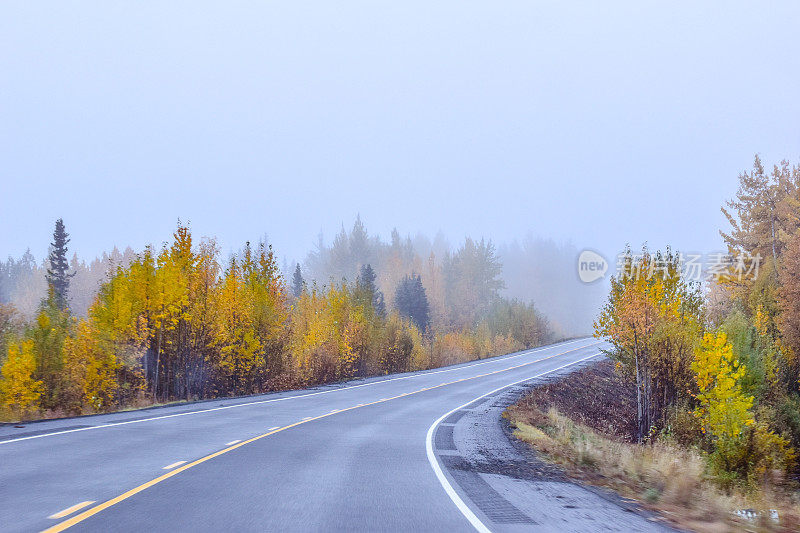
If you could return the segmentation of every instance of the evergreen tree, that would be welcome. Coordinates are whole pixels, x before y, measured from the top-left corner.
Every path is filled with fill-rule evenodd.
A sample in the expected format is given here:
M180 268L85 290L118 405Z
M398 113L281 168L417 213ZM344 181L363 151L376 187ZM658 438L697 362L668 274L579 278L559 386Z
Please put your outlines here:
M404 277L397 287L394 301L395 307L400 315L409 319L423 332L426 330L429 324L429 305L425 290L421 280L421 276L415 274L411 274Z
M363 265L369 263L370 249L370 244L368 235L365 227L359 215L358 215L352 229L348 240L349 248L350 261L353 266Z
M300 264L296 263L296 268L293 275L292 282L292 293L295 297L299 297L302 294L305 283L305 281L302 276Z
M370 264L366 264L361 267L359 276L360 284L371 292L371 293L375 291L375 285L376 275L373 269Z
M361 267L359 276L357 280L358 289L363 292L365 300L370 302L376 314L381 317L385 317L385 306L383 293L377 289L375 282L377 277L373 269L369 263Z
M384 296L382 291L376 291L374 295L373 304L376 314L382 318L385 318L386 311L385 310L385 305Z
M43 393L40 399L40 406L44 409L54 409L58 407L63 380L63 348L65 339L70 335L71 318L69 310L61 305L62 301L57 295L53 284L49 284L48 289L48 297L42 300L35 320L27 330L26 335L33 343L33 352L35 360L35 367L34 378L44 384Z
M50 245L50 257L48 258L51 266L47 270L47 283L52 289L56 304L61 309L67 309L67 294L69 291L69 280L75 274L69 273L69 262L67 259L67 243L69 243L69 235L64 227L64 220L59 218L56 222L56 228L53 232L53 241Z

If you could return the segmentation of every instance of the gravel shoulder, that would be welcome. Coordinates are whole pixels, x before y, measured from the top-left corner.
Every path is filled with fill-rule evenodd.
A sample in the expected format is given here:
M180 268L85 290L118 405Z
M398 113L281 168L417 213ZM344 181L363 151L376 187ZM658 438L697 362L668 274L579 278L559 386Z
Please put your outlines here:
M660 523L659 517L640 508L635 503L603 489L584 486L569 480L558 467L540 459L528 445L514 437L508 421L503 416L504 411L532 388L544 384L546 380L538 379L505 390L475 402L451 415L438 426L434 440L436 454L459 493L491 531L551 531L556 530L582 532L612 531L675 531ZM548 376L547 381L555 380L580 367L576 366Z

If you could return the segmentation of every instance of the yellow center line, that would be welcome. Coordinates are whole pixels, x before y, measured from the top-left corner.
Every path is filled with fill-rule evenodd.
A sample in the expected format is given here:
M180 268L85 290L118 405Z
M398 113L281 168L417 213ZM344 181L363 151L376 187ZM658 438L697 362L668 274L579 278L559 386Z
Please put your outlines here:
M154 479L129 490L112 499L106 501L52 527L46 529L41 533L55 533L63 531L72 526L167 479L193 467L241 447L264 438L297 426L337 414L401 398L405 396L412 395L468 380L476 379L516 369L525 366L547 360L564 354L594 346L600 343L594 343L558 353L532 361L501 369L424 388L371 402L359 404L355 406L344 408L338 411L304 419L300 421L278 428L228 447L174 469Z

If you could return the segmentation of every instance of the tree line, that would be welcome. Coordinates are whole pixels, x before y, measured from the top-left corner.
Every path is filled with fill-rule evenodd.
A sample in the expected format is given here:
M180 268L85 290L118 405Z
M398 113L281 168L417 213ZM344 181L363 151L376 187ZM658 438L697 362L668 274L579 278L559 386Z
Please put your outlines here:
M298 263L281 258L281 271L293 293L295 289L295 273L299 265L301 278L327 283L331 278L355 280L362 265L370 264L376 276L375 284L385 297L385 304L390 304L400 279L407 275L419 274L429 299L429 316L437 327L451 321L449 309L457 302L446 300L444 276L457 274L452 269L444 270L445 265L459 253L460 246L453 247L440 232L431 239L422 234L403 237L395 229L386 241L368 232L359 217L348 230L341 229L330 244L321 235L313 250ZM588 334L597 311L602 304L605 290L602 284L584 285L574 274L574 264L578 251L571 243L558 243L529 234L523 238L501 244L492 249L492 256L502 267L502 287L498 291L501 296L536 303L538 310L548 317L549 326L557 335L568 336ZM46 272L50 265L47 257L38 261L29 250L19 257L0 260L0 304L12 304L24 319L31 320L36 316L41 301L47 294ZM85 317L109 271L132 260L136 254L129 248L114 249L90 260L81 258L75 253L70 254L69 267L72 274L67 302L74 316ZM473 240L471 244L479 249L480 241ZM458 294L451 283L449 294ZM462 304L461 308L469 311L469 307ZM460 244L467 245L466 239Z
M150 246L111 265L84 316L72 312L70 292L75 273L67 259L69 238L62 220L57 221L47 264L47 294L28 320L7 303L0 305L0 399L5 419L106 411L161 402L258 393L381 374L426 369L519 350L547 342L553 337L546 320L533 305L500 297L501 267L490 242L466 240L463 246L443 262L419 263L403 244L387 247L391 254L377 269L368 261L347 263L348 269L332 269L320 284L310 268L296 264L289 281L285 279L271 246L263 242L249 245L223 262L217 243L212 238L195 239L189 227L179 224L171 241L158 248ZM348 239L348 250L358 248L358 238Z
M672 251L632 253L626 249L620 273L612 279L608 300L595 324L596 336L610 340L614 348L608 354L617 361L617 368L635 383L637 395L638 438L643 442L666 438L706 450L710 471L727 488L737 483L749 486L774 485L788 474L796 473L796 451L800 445L800 174L800 168L785 161L767 170L757 156L751 171L740 174L737 196L722 208L731 228L721 232L730 260L702 285L687 278L678 254Z

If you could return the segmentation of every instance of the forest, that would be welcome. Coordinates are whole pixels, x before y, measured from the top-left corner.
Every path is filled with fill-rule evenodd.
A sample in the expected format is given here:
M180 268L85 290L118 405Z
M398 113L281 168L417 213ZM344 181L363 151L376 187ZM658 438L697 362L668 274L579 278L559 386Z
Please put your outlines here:
M608 352L618 370L636 385L639 443L667 442L702 451L710 474L722 488L764 489L763 495L789 486L797 476L797 451L800 447L800 238L800 167L784 161L767 169L757 156L752 169L740 175L737 195L721 208L729 226L719 232L728 249L729 263L710 274L702 284L688 276L680 254L672 250L650 252L646 247L639 253L626 252L620 272L613 277L607 302L595 324L596 336L610 340L614 348Z
M280 267L272 246L262 241L223 258L214 238L196 238L188 225L179 223L170 241L138 251L113 252L87 264L69 255L69 235L62 219L56 221L48 258L40 266L30 254L0 263L0 419L19 420L118 410L175 401L261 393L384 374L432 368L530 348L553 340L560 333L532 302L506 297L502 263L492 242L467 238L457 249L392 233L390 243L368 234L359 217L349 232L342 229L329 247L322 240L304 262Z

